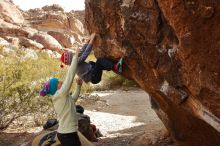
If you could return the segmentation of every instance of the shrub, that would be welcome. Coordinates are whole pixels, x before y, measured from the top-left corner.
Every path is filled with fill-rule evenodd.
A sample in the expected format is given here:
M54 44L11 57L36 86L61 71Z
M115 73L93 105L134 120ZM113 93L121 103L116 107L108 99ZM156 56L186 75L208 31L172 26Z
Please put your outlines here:
M22 116L31 114L37 118L35 120L38 125L40 125L49 117L53 117L54 115L52 104L49 97L39 97L38 94L42 84L50 78L52 77L56 77L63 81L66 75L67 67L63 69L60 68L60 61L57 59L47 57L49 56L45 53L38 53L38 60L30 60L20 61L23 59L18 59L17 57L22 57L22 52L16 52L16 56L12 56L4 57L4 59L0 59L0 122L0 130L6 129L13 121ZM90 92L97 90L105 90L120 85L120 86L124 84L129 81L118 75L112 72L104 72L102 80L102 86L96 86L89 84L83 84L82 91L81 93ZM94 55L90 55L88 59L95 61ZM72 89L73 91L75 87L75 83L74 82Z
M31 97L35 94L34 88L30 88L30 83L27 84L27 82L26 78L28 78L29 77L23 75L22 71L27 69L26 66L21 66L23 65L19 62L14 60L5 59L5 61L1 62L0 71L0 113L1 117L0 122L0 129L2 130L8 127L13 121L21 116L26 115L31 110L33 105L31 101Z
M15 120L22 116L28 115L32 114L33 116L37 115L35 120L38 125L42 124L49 116L53 118L54 114L52 104L49 97L39 97L38 93L41 88L42 84L50 78L56 77L63 81L66 75L67 67L63 69L60 66L60 60L53 58L49 58L46 53L38 53L38 60L25 60L20 59L24 53L20 52L16 52L16 56L7 56L0 60L0 121L0 130L4 130ZM95 89L88 84L83 85L82 92L90 92ZM74 82L72 89L73 91L75 87L75 83Z
M50 77L54 76L61 77L63 71L59 69L59 72L58 69L59 65L55 58L53 61L45 55L42 55L39 60L32 60L20 61L14 57L6 57L0 61L0 118L0 131L6 128L16 119L29 113L43 113L51 108L51 103L49 102L49 98L43 98L38 96L38 92L39 92L41 83Z

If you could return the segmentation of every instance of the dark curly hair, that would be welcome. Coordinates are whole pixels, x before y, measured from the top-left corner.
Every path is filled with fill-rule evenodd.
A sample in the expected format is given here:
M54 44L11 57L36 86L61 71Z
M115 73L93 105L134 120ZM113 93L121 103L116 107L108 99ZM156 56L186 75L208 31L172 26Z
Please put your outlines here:
M80 105L76 105L76 112L79 113L83 114L84 112L84 108Z

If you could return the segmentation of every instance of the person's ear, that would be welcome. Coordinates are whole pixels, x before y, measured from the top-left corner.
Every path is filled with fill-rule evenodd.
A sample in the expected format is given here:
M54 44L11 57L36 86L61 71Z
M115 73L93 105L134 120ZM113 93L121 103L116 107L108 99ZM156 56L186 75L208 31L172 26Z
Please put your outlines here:
M62 87L62 83L63 82L59 81L58 80L57 89L60 89Z

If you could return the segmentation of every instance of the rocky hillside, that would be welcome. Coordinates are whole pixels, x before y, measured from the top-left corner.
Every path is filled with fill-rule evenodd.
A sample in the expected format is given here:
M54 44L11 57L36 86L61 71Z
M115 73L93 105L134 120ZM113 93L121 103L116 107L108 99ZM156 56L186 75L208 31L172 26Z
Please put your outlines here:
M40 9L32 9L28 11L23 11L13 4L12 1L6 0L0 0L0 40L9 44L20 46L24 46L25 48L29 48L39 50L43 50L43 49L55 51L60 53L63 49L72 47L80 44L83 38L86 34L83 23L75 17L74 12L66 13L63 8L58 5L45 6Z
M95 47L95 55L98 57L106 57L117 60L121 57L125 57L124 76L134 80L145 90L149 93L152 99L152 105L156 112L172 135L181 145L188 146L216 146L220 144L220 67L220 43L219 45L220 31L219 27L220 21L220 8L218 0L207 1L199 0L188 0L184 1L180 0L125 0L115 1L93 0L87 0L85 13L86 17L86 24L89 32L95 32L100 35L96 38ZM188 96L188 98L184 103L181 99Z

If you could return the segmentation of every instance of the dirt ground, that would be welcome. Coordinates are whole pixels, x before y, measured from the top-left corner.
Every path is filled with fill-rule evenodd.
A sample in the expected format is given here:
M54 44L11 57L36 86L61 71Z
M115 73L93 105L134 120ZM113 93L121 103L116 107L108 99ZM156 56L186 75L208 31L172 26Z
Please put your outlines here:
M119 90L115 91L109 91L105 92L93 93L94 96L101 97L98 101L93 104L82 103L86 109L85 114L89 115L92 122L96 124L104 136L100 138L96 145L99 146L177 146L177 144L170 138L168 133L164 126L155 113L151 108L148 95L144 91L137 89L134 90L124 91Z
M169 136L167 131L162 123L151 108L148 95L144 91L137 89L133 90L123 91L122 90L101 92L95 92L89 97L82 97L80 104L84 106L85 110L85 114L89 115L91 120L99 129L103 135L98 142L94 143L97 146L178 146ZM0 133L0 146L24 146L27 141L33 136L34 132L25 132L19 133L18 131L13 133ZM41 130L37 126L35 132ZM32 129L28 131L33 131L33 127Z

